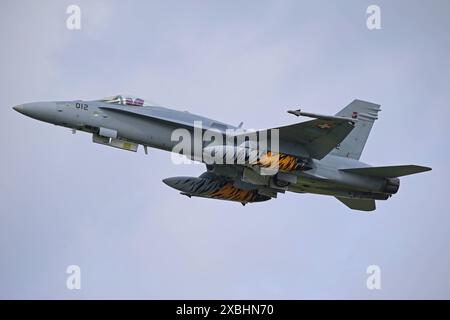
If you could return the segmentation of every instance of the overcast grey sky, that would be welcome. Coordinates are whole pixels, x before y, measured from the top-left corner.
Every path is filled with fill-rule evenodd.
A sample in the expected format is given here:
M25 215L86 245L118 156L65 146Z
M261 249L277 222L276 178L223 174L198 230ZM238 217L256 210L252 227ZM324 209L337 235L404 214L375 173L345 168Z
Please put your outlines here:
M450 213L448 208L450 87L450 1L126 1L10 1L0 3L0 87L2 99L0 111L2 150L0 160L0 298L225 298L277 299L320 298L450 298ZM205 170L202 165L173 165L169 153L151 149L148 157L93 144L86 133L71 134L69 130L32 120L10 109L20 103L43 100L93 99L124 92L142 96L174 108L190 111L233 124L243 121L248 128L266 128L298 121L284 111L296 105L313 112L333 114L357 97L382 104L380 118L375 124L361 160L374 165L417 164L431 166L434 171L403 178L399 193L386 202L378 202L377 212L370 214L351 211L332 197L288 193L272 201L244 206L237 203L184 197L160 182L163 178L180 175L198 176ZM66 7L72 3L81 6L82 30L72 32L66 28ZM379 264L382 272L382 290L366 289L366 267ZM366 28L366 7L371 4L380 5L382 29L371 31ZM66 289L67 265L80 265L82 290Z

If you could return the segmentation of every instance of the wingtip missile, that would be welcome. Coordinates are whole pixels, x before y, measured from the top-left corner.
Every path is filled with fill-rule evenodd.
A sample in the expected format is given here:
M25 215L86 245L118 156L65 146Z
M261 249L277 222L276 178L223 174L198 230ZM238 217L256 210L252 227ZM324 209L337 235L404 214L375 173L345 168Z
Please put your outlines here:
M313 113L305 112L300 109L296 109L298 110L288 110L287 112L294 115L298 117L301 116L318 119L332 121L343 121L341 120L352 122L350 123L354 123L358 120L354 118L343 117L339 116L335 116L325 115Z
M301 109L296 109L298 110L288 110L287 112L290 114L292 114L298 117L301 115Z

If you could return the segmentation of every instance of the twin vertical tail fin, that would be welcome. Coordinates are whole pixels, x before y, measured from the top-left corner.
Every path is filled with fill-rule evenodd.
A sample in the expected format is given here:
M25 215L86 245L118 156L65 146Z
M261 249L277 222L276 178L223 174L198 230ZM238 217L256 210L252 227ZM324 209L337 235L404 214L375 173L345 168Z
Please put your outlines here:
M371 130L380 110L380 105L360 100L355 100L335 115L337 116L356 119L355 125L353 129L330 154L343 157L359 160L366 143ZM398 177L414 174L431 170L432 168L414 165L402 165L398 166L370 167L340 169L340 171L362 176L378 178L384 178L387 182L383 193L392 195L398 191L399 185L399 181ZM340 201L353 210L368 211L372 211L376 209L375 199L363 199L335 197Z
M357 121L353 130L348 135L330 154L359 160L375 120L378 119L378 112L381 110L380 105L360 100L355 100L335 115L338 116L357 119Z

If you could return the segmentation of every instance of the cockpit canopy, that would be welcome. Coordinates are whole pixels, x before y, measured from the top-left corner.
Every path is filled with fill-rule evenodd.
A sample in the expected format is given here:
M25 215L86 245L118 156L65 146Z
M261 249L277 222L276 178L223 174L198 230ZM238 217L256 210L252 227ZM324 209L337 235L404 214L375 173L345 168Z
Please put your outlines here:
M114 96L108 97L98 100L98 101L112 104L124 105L135 106L155 106L156 104L149 100L145 100L132 95L118 95Z

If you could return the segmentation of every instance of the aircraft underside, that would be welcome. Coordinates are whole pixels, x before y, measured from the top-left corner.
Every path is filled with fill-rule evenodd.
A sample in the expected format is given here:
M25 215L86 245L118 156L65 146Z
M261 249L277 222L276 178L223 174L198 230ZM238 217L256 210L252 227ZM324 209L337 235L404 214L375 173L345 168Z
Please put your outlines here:
M309 113L298 110L289 111L292 115L310 117L314 120L268 129L255 131L242 129L242 123L237 127L187 112L179 111L155 105L148 101L127 95L119 95L92 101L68 101L38 102L14 106L15 110L34 119L92 134L92 141L99 144L134 152L142 145L146 154L149 146L176 153L176 148L187 141L189 151L184 156L207 164L207 172L198 177L173 177L162 180L168 185L180 191L183 195L234 201L244 204L270 200L285 192L308 193L333 196L352 209L370 211L375 210L375 200L386 200L399 190L400 182L399 177L431 170L431 168L412 165L373 167L359 161L370 132L380 110L380 105L356 99L334 116ZM205 140L205 132L215 139ZM177 136L181 131L185 136ZM179 142L174 136L182 138Z

